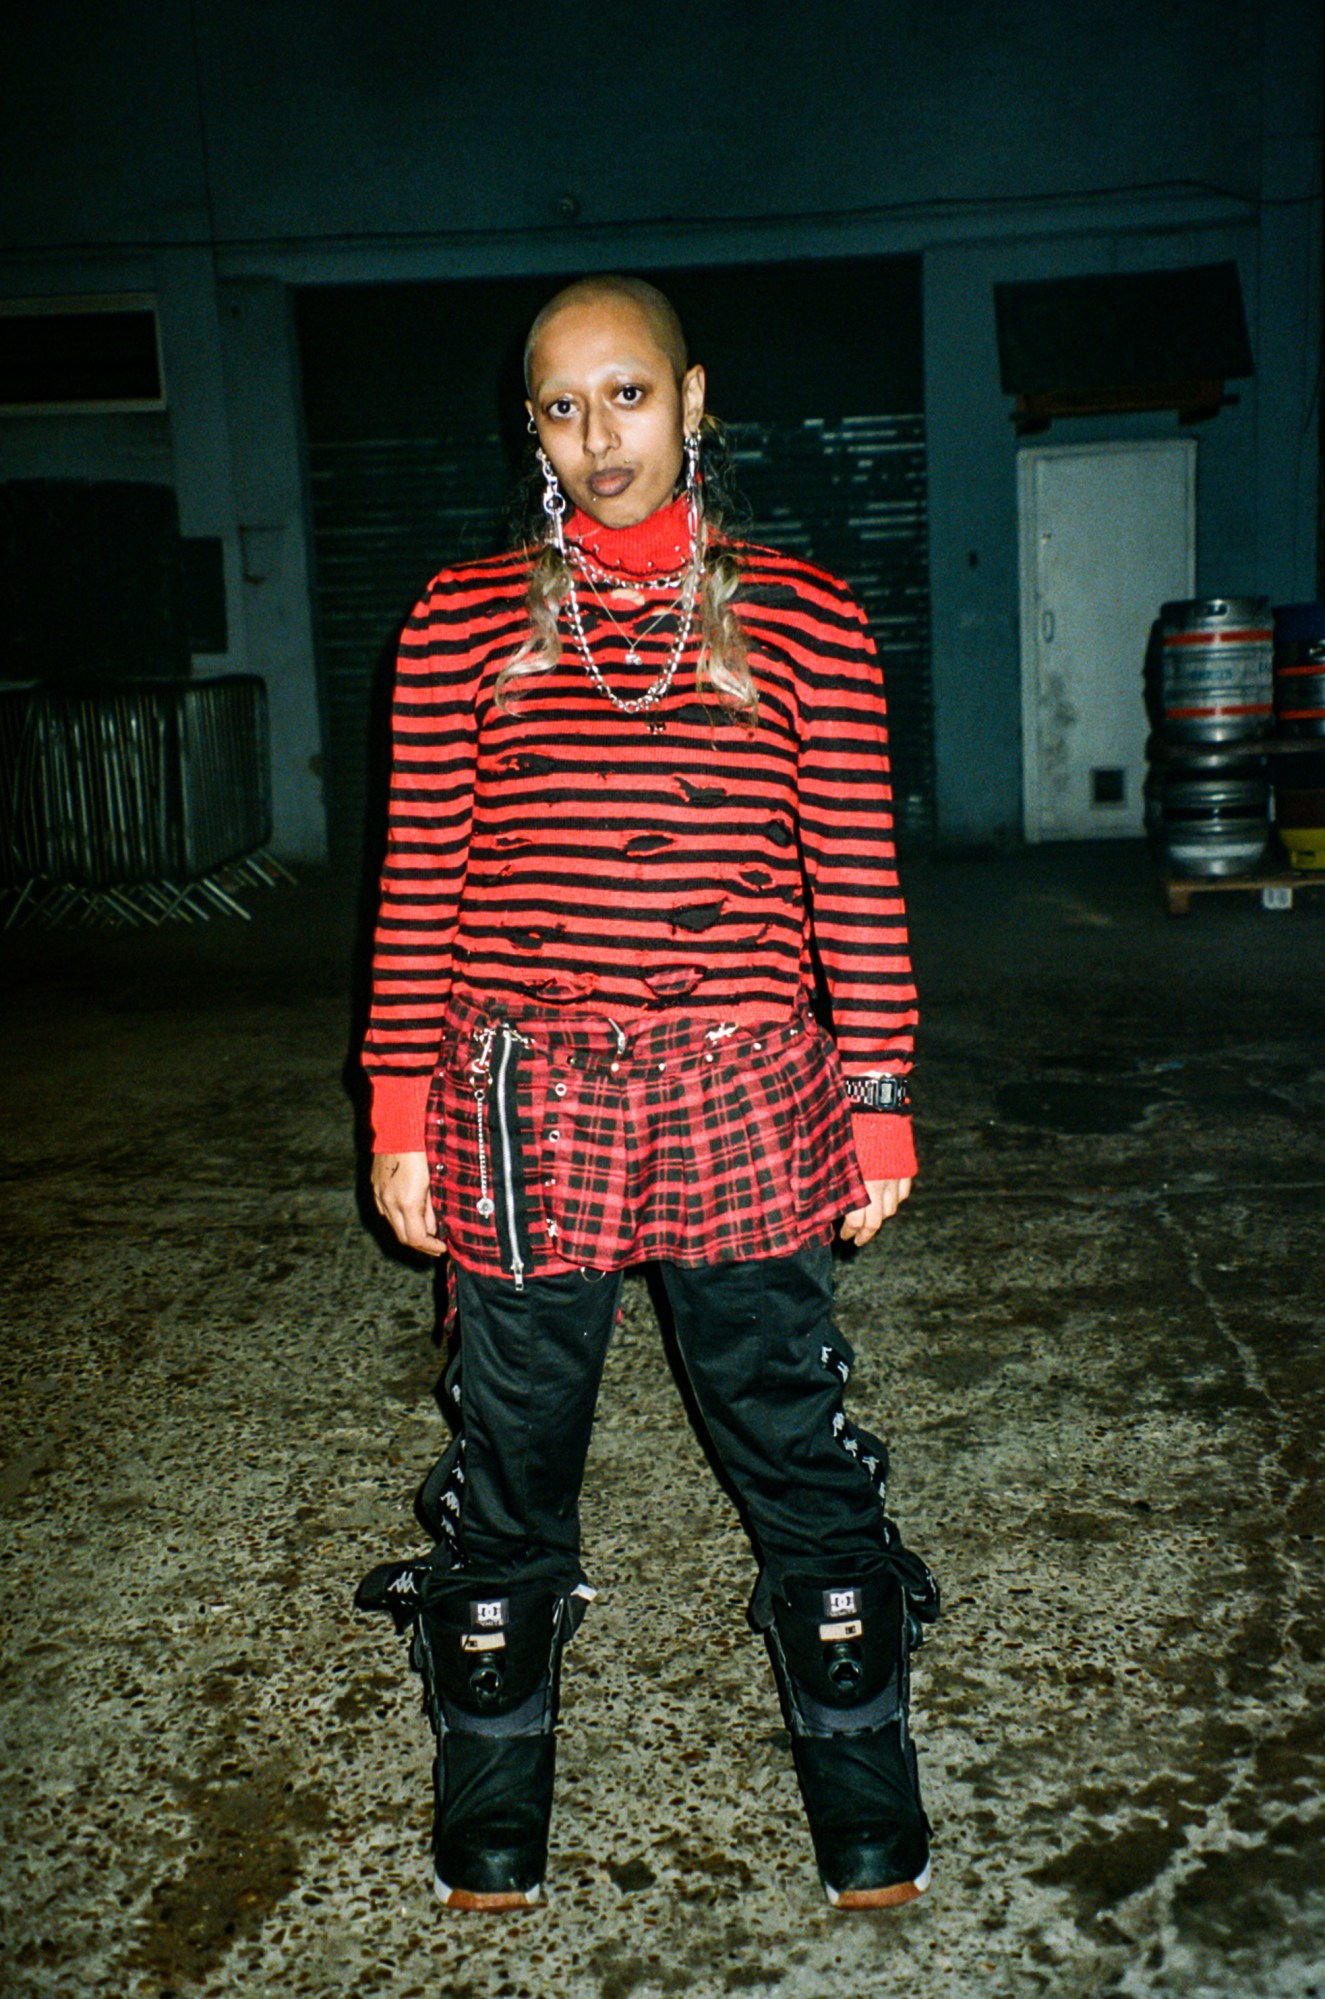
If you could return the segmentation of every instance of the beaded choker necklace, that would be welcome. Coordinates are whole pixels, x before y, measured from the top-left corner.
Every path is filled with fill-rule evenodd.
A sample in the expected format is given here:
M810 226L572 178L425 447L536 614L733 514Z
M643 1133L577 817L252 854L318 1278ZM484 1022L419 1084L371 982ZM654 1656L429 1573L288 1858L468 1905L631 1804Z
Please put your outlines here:
M567 554L572 565L578 568L591 585L602 583L621 589L638 588L642 583L655 588L679 589L689 573L692 563L688 562L672 574L650 574L646 577L637 579L627 574L610 570L593 560L584 549L573 543L567 545Z

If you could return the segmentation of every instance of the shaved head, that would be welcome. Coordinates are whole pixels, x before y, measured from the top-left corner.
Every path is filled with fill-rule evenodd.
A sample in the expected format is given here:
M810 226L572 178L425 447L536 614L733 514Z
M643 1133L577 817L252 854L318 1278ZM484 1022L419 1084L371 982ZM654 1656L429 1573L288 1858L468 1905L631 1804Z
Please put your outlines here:
M629 275L599 274L578 280L558 292L535 316L524 349L524 377L527 391L531 384L531 360L537 340L548 323L566 308L605 302L623 302L635 305L646 318L655 341L671 363L678 384L687 371L688 359L684 335L677 312L662 292L646 281Z

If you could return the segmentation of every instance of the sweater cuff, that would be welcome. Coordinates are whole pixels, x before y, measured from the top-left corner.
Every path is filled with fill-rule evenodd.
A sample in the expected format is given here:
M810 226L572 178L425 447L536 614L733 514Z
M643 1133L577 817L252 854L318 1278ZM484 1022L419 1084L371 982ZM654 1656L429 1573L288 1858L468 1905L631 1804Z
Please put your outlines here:
M862 1177L867 1181L875 1180L911 1178L918 1172L911 1117L902 1113L857 1111L853 1115L853 1133Z
M427 1104L432 1079L431 1075L402 1075L379 1073L371 1077L370 1117L373 1152L397 1154L426 1151L425 1129Z

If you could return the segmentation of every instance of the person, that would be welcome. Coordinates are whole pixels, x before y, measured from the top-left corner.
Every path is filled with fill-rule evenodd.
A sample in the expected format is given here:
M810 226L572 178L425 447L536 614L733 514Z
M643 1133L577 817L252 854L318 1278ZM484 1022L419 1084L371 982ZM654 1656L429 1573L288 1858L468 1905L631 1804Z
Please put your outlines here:
M356 1599L408 1631L435 1737L435 1893L451 1908L516 1909L538 1900L546 1869L561 1655L592 1594L581 1565L578 1501L602 1367L627 1267L656 1264L697 1409L736 1495L760 1566L749 1613L772 1658L822 1883L835 1907L889 1906L915 1897L929 1880L929 1836L908 1722L909 1653L939 1609L935 1582L885 1512L886 1450L847 1421L842 1397L852 1353L832 1323L832 1232L862 1248L909 1196L916 1167L907 1101L916 1005L890 829L885 713L879 668L862 614L844 583L796 558L731 538L717 503L705 383L667 298L641 279L596 275L561 290L535 318L526 349L527 406L541 475L541 529L506 553L441 571L403 629L393 713L394 761L365 1065L371 1081L375 1202L402 1244L450 1260L458 1317L459 1433L417 1503L435 1543L427 1559L378 1565Z

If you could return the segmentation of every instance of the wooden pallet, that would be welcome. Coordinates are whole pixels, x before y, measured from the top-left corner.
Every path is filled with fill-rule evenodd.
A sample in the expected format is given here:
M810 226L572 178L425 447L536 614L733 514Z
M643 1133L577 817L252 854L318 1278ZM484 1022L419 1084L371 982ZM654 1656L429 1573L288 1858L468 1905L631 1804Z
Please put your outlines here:
M1325 868L1317 872L1288 870L1241 876L1192 878L1161 877L1169 915L1182 916L1189 914L1193 894L1214 891L1252 891L1259 895L1263 908L1277 911L1291 909L1297 890L1318 887L1325 888Z

